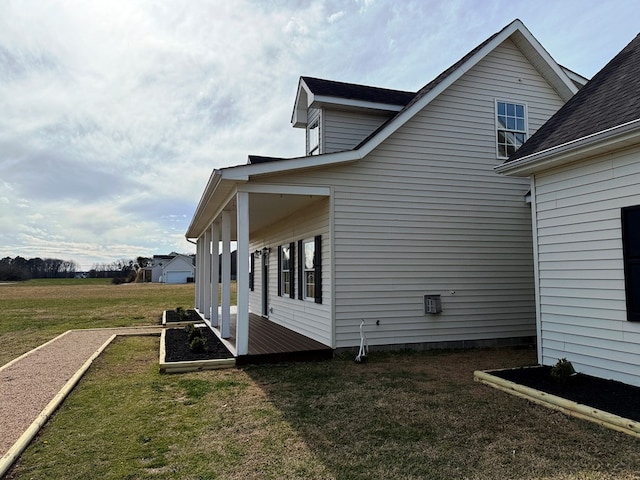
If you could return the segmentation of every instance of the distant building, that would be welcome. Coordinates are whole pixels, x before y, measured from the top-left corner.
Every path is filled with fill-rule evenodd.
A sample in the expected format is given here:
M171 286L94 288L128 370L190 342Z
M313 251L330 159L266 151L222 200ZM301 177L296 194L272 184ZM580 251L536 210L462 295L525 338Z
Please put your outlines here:
M154 255L152 260L151 273L151 282L158 283L169 283L173 284L186 283L193 281L195 274L195 255L184 255L176 253L172 253L168 255Z

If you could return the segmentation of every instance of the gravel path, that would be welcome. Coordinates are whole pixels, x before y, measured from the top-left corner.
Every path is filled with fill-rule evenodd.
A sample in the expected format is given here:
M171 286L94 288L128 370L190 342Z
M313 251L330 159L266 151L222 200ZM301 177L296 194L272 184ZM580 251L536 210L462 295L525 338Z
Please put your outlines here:
M114 335L141 335L160 334L161 327L134 327L132 328L71 330L61 335L0 368L0 458L5 454L37 418L40 414L81 367Z

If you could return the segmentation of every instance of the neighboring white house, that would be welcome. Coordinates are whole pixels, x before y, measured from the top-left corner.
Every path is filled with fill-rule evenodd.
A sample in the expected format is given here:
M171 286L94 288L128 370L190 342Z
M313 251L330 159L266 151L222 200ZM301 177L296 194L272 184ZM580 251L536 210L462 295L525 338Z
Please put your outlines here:
M496 33L416 93L301 77L292 114L293 127L306 129L306 156L288 159L250 156L248 164L213 171L185 237L197 240L196 307L212 326L219 326L223 336L228 335L229 310L229 253L231 241L237 241L237 355L247 353L249 311L334 348L359 346L361 323L364 319L369 346L450 346L505 345L534 341L536 332L530 204L526 203L529 180L495 175L494 170L586 83L586 79L558 65L518 19ZM218 271L218 242L222 243L222 317L218 319L218 285L211 273Z
M151 275L151 281L158 283L169 283L173 284L180 283L186 283L193 280L195 275L195 266L193 256L177 254L169 255L154 255L152 260Z
M496 172L515 177L530 177L536 274L538 355L540 364L551 365L564 356L573 363L577 371L640 386L640 35L624 49L551 119L506 163L496 168Z

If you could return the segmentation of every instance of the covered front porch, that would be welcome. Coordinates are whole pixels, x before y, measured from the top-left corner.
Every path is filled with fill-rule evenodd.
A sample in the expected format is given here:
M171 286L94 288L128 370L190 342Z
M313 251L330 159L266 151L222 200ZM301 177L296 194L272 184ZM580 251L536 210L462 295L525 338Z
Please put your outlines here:
M257 357L277 359L286 354L301 357L303 352L321 352L326 358L333 353L330 347L295 331L296 325L285 327L269 318L281 313L278 309L275 315L271 303L279 294L272 285L268 285L268 275L262 278L263 284L254 289L253 257L260 257L266 272L269 267L269 255L277 245L252 238L254 232L259 232L331 195L329 187L296 185L250 184L235 178L227 180L214 173L207 188L211 195L204 195L186 237L196 239L195 308L205 321L227 345L238 360L238 364L253 362ZM237 308L231 305L233 284L231 255L232 243L236 243L236 266L235 279ZM252 296L253 309L250 304L250 291Z
M248 319L249 327L248 350L246 354L238 355L236 347L236 326L237 316L234 312L230 314L229 338L222 338L220 327L212 327L210 321L204 320L236 358L236 366L259 363L276 363L290 361L301 361L324 360L332 358L334 352L330 347L268 320L262 316L250 313Z

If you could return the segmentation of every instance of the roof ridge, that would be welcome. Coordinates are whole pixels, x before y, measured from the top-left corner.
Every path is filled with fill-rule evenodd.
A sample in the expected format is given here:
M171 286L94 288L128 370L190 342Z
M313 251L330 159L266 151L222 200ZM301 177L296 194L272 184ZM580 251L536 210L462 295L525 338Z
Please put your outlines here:
M310 80L328 83L347 86L371 89L410 94L416 94L416 91L397 89L385 87L380 87L376 86L357 83L334 80L325 79L317 77L309 76L301 76L300 78L304 80Z

